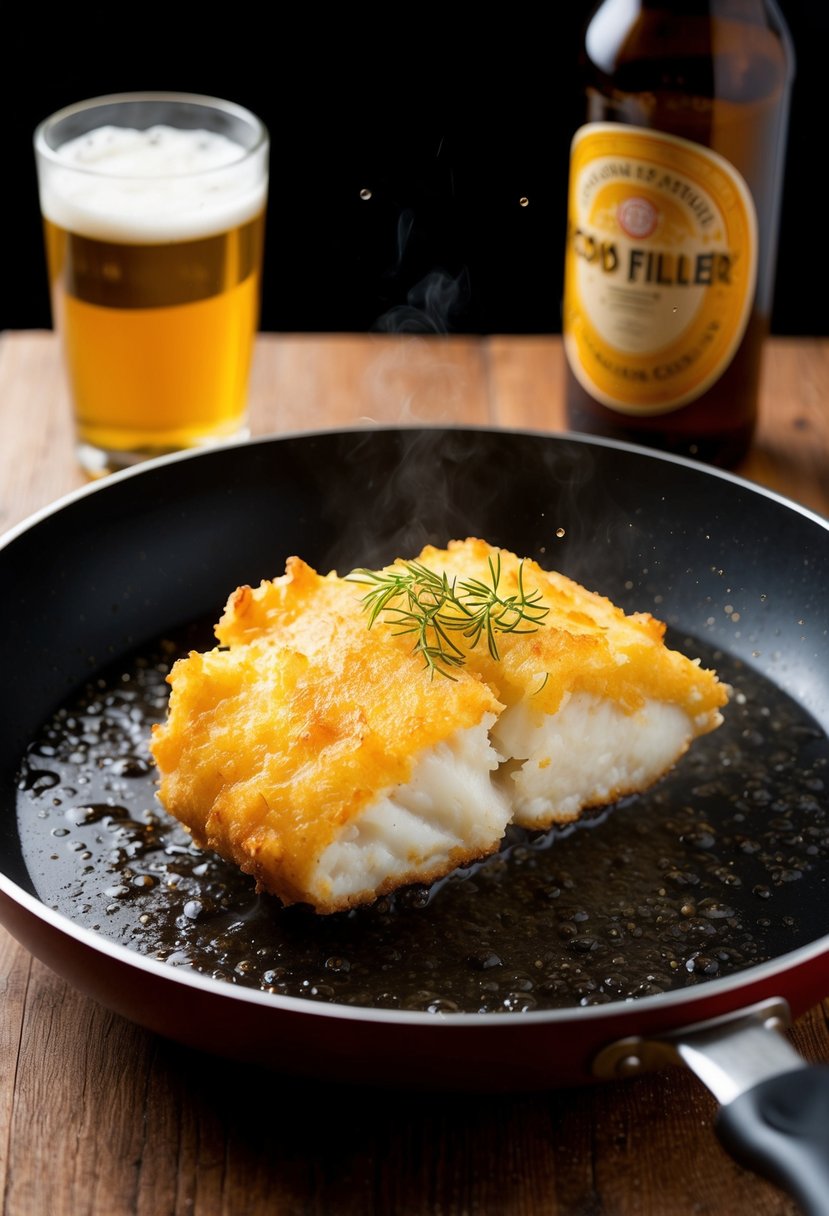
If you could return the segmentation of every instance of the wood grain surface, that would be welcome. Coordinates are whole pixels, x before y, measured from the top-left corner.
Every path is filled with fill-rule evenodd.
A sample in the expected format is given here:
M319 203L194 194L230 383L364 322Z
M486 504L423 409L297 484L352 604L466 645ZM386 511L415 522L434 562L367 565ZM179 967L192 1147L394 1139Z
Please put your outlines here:
M427 1095L302 1083L199 1055L167 1042L110 1013L59 979L0 928L0 1192L3 1216L557 1216L795 1216L797 1208L777 1189L742 1169L720 1148L714 1129L716 1102L692 1075L676 1067L628 1081L532 1095L485 1096ZM259 338L252 380L251 427L255 435L381 424L465 423L563 432L559 338L398 338L363 336L266 334ZM0 335L0 531L5 531L85 482L74 461L70 412L55 338L50 332L18 332ZM736 472L829 516L829 339L777 338L767 348L760 427L753 452ZM829 1005L824 1001L789 1031L794 1045L808 1060L829 1062Z

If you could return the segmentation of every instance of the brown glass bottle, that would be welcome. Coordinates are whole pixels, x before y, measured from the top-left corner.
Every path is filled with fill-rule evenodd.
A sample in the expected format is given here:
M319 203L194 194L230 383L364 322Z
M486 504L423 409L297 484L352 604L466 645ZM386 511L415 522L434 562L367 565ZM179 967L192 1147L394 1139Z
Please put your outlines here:
M567 418L570 429L660 448L722 466L734 466L747 451L755 430L761 354L770 323L777 250L777 237L794 57L789 30L773 0L602 0L588 20L581 52L586 118L579 137L601 133L607 153L600 172L613 173L613 148L621 148L615 172L632 171L633 180L614 188L613 207L633 218L633 238L618 228L618 215L605 204L602 214L603 232L592 232L578 201L572 160L562 320L565 349ZM718 165L735 174L753 230L751 249L711 221L709 234L697 235L697 253L681 253L682 226L704 218L708 187L718 179ZM703 153L672 140L668 165L648 142L648 132L678 137ZM743 306L723 302L751 256L757 267L744 282ZM684 314L696 314L696 338L682 346L676 333ZM617 311L611 330L589 313L609 306ZM626 161L625 145L641 136L647 151ZM703 347L712 333L724 346L716 358ZM662 186L635 198L646 177ZM705 324L705 311L718 300L721 314ZM704 150L715 153L714 176L709 179ZM718 215L728 213L729 199L720 189ZM594 276L582 292L578 275ZM586 169L579 182L593 189ZM667 337L659 327L675 326ZM732 329L730 347L722 336ZM686 149L693 159L683 166Z

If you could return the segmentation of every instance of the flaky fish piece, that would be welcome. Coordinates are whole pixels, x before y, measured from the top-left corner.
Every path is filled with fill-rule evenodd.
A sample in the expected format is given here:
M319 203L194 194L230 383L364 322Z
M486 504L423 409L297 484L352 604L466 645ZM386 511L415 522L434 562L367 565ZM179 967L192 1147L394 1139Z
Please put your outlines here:
M159 798L163 806L189 829L196 842L235 863L287 906L301 901L326 914L364 903L407 883L432 881L499 848L510 814L508 799L493 780L499 761L488 734L502 707L491 690L471 669L455 681L432 681L407 640L368 631L358 588L335 575L322 576L293 556L283 577L235 590L215 631L219 645L206 653L195 651L176 662L169 676L171 692L166 720L154 729L150 746L160 775Z
M541 830L648 788L677 763L694 739L718 727L729 691L713 671L665 645L665 625L647 613L626 614L605 597L532 561L473 537L374 569L320 575L298 557L288 559L284 576L234 591L216 628L217 647L179 659L170 674L171 693L167 719L152 732L151 749L159 771L159 799L168 811L188 827L197 843L231 860L286 904L304 902L323 914L356 906L412 882L429 883L498 849L509 822Z
M512 804L514 823L535 830L575 820L587 808L605 806L627 795L644 791L674 767L694 739L719 727L730 690L713 671L665 644L666 625L646 612L626 614L610 600L563 575L477 538L451 541L446 549L426 546L414 561L420 566L443 573L460 588L471 583L496 591L500 600L518 602L533 595L546 611L533 627L532 618L494 635L495 658L483 633L465 656L465 669L477 672L504 706L490 735L503 761L498 775Z

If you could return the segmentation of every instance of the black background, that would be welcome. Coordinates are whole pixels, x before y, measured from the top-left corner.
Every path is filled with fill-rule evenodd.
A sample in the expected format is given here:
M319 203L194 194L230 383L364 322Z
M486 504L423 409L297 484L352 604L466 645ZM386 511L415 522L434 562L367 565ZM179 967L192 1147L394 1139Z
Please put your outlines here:
M381 9L229 7L169 6L138 10L91 4L60 16L34 5L5 16L4 110L11 118L3 193L11 251L3 276L0 329L51 326L32 147L33 128L49 112L84 97L140 89L170 89L223 96L252 108L266 122L273 142L261 329L288 332L420 328L463 333L559 333L569 139L580 118L575 69L579 33L589 6L584 0L558 6L501 5L495 10L388 5ZM781 0L797 52L772 329L779 334L827 334L829 327L825 286L827 271L824 98L829 14L823 0Z

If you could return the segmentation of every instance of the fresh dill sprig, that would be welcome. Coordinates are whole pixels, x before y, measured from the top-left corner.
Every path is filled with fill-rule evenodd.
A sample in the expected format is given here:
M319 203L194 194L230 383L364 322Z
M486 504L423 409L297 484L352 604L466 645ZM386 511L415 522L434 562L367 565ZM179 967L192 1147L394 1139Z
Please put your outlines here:
M523 560L519 565L517 579L517 595L503 597L498 594L501 572L500 554L494 564L491 556L488 561L492 586L474 579L460 581L457 599L471 619L462 631L473 649L484 631L490 655L497 661L499 657L495 636L496 632L509 633L527 633L536 631L550 610L541 603L541 592L537 589L528 593L524 587Z
M458 645L451 635L459 634L467 641L466 649L474 649L482 635L486 636L488 650L494 661L499 659L496 637L498 633L529 633L539 629L550 609L541 603L541 591L525 589L522 560L518 570L516 595L500 595L501 561L498 554L495 561L489 557L490 584L477 579L450 580L445 572L438 574L419 562L406 562L382 572L359 568L347 576L348 580L371 587L361 601L369 614L369 629L380 618L393 626L395 634L415 634L414 650L422 655L426 669L453 679L452 671L465 663L464 647Z

